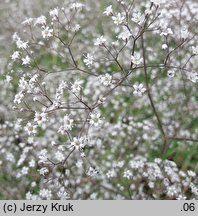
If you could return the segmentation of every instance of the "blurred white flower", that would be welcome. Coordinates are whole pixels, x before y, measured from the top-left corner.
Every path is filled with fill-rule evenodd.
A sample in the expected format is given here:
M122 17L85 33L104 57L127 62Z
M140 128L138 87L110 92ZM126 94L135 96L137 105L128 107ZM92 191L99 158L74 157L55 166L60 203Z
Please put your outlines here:
M113 13L112 5L111 5L107 7L103 13L108 16L112 15Z
M137 54L135 54L131 56L131 60L133 64L138 65L142 63L143 62L143 58L139 57L141 56Z
M134 84L133 87L134 89L133 94L138 96L142 96L142 95L146 90L147 89L143 87L145 86L141 83L139 84Z
M122 13L119 13L114 16L112 16L112 19L116 25L118 25L122 24L125 19L125 17L120 14Z
M85 59L83 61L85 64L86 65L89 67L93 64L94 57L88 53L85 57Z
M98 46L102 45L106 42L106 38L103 37L105 36L99 36L101 37L97 38L94 44L94 45Z
M71 90L73 93L77 93L81 90L82 86L80 86L84 83L83 82L82 80L77 80L72 84L71 89Z
M111 84L112 80L112 76L110 74L106 73L107 74L102 75L101 74L98 78L101 83L105 86L109 86Z
M94 113L91 113L90 116L90 125L97 127L102 124L101 114L98 112Z
M42 32L42 35L44 39L48 39L53 36L53 29L50 29L47 25L47 28L46 26Z
M31 60L29 56L28 55L24 58L22 58L22 65L26 65L30 64Z

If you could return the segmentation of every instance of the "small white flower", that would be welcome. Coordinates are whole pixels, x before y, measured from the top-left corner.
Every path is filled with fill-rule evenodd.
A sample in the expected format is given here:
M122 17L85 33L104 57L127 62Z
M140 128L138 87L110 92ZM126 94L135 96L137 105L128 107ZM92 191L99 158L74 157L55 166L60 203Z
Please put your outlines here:
M196 46L192 46L192 52L194 55L198 55L198 46L194 47Z
M136 54L131 56L131 60L133 64L138 65L142 63L143 62L143 58L140 57L140 55Z
M187 73L187 78L194 83L197 83L198 81L198 73L194 72L191 72Z
M187 173L190 177L196 177L196 173L194 171L190 170L188 170Z
M142 18L144 18L140 12L134 12L133 15L134 16L130 19L134 22L140 24L142 23L144 19Z
M21 103L24 97L24 95L22 91L19 92L19 93L15 95L14 102L14 103L19 104Z
M43 198L50 199L52 196L51 190L46 189L42 189L41 191L40 189L39 196Z
M53 8L55 9L51 9L49 12L49 13L52 18L52 20L56 20L58 18L59 10L58 8Z
M160 36L166 36L174 34L173 33L172 29L170 28L164 28L162 32L161 31Z
M162 49L165 50L169 47L168 46L167 44L162 44Z
M17 41L16 40L16 45L18 49L23 49L23 50L28 48L28 42L22 41L19 37Z
M133 174L132 173L130 170L126 170L125 172L124 170L124 174L123 177L129 179L131 179Z
M29 171L29 167L23 167L21 170L21 174L23 175L27 175Z
M45 123L47 120L47 114L43 112L41 113L35 112L35 116L34 119L35 123L36 123L40 126L42 126L44 122Z
M74 93L76 93L81 92L79 91L83 88L81 86L83 82L82 80L77 80L72 84L71 89L71 91Z
M46 17L42 15L43 16L41 16L37 18L36 19L36 20L34 24L35 25L46 25Z
M49 174L49 172L48 168L44 167L42 168L39 170L38 170L40 174L41 175L45 176L48 172Z
M53 29L50 29L47 25L47 28L46 26L42 32L41 32L44 39L48 39L53 36Z
M98 77L101 83L105 86L109 86L111 84L112 80L112 76L110 74L106 73L107 74L101 75Z
M89 67L93 64L94 57L88 53L85 57L85 59L83 61L85 64L86 65Z
M103 13L104 14L108 16L112 15L113 13L112 5L111 5L107 7Z
M184 28L182 28L181 31L181 38L185 40L186 39L188 38L189 34L189 33L188 29Z
M17 33L18 32L15 32L12 37L13 41L15 41L15 42L20 39Z
M145 89L142 83L139 84L134 84L133 87L134 89L133 94L138 96L142 96L142 94L146 91L146 87Z
M19 51L15 51L11 56L11 58L14 62L16 59L19 59L20 53Z
M77 3L72 3L70 8L73 9L78 9L83 7L84 5L81 3L75 2Z
M29 25L33 22L33 18L29 18L25 20L21 23L24 25Z
M90 116L90 125L97 127L102 124L101 114L98 112L96 113L91 113Z
M91 167L90 167L87 173L88 176L95 177L98 173L98 172L95 168Z
M85 143L83 138L82 137L80 138L74 137L72 141L69 146L69 148L74 148L80 151L82 151L82 150L86 144Z
M167 73L168 77L173 78L175 75L175 71L173 70L168 70Z
M62 134L62 135L67 133L68 130L72 130L74 120L70 118L70 116L69 115L65 115L63 119L63 125L59 128L58 132Z
M31 60L29 56L28 55L24 58L22 58L22 65L26 65L30 64Z
M127 28L126 30L122 32L118 35L118 39L120 39L124 40L124 41L129 39L132 35Z
M29 135L35 135L37 132L37 126L32 124L31 122L28 122L26 126L25 125L25 130L28 134Z
M97 38L94 44L94 45L98 46L102 45L106 42L106 38L103 37L105 36L99 36L101 37Z
M62 152L58 151L55 153L55 159L56 157L57 161L62 162L65 158L65 157Z
M35 167L35 163L36 164L35 160L32 159L29 163L29 167L32 167L30 168Z
M106 174L107 178L111 178L116 177L116 174L115 169L113 169L109 170Z
M61 200L65 200L70 198L69 194L66 192L64 187L61 187L57 194L57 195Z
M80 28L81 28L79 24L74 24L76 25L72 26L72 30L71 28L72 32L76 32L80 30Z
M112 19L116 25L118 25L122 24L125 18L125 17L120 14L122 13L119 13L114 16L112 16Z

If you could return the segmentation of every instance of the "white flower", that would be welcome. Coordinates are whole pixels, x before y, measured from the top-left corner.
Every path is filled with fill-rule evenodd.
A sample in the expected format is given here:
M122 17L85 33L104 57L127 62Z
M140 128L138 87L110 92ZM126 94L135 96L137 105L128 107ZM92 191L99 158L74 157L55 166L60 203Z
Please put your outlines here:
M85 64L86 65L89 67L93 64L94 57L88 53L83 61Z
M70 198L69 194L66 192L64 187L61 187L57 194L57 195L61 200L65 200Z
M11 56L11 59L14 61L19 58L20 54L20 52L19 51L15 51Z
M91 113L90 116L90 125L97 127L100 125L101 125L102 122L101 115L98 111L97 113Z
M144 18L140 12L134 12L133 15L134 16L130 19L134 22L140 24L142 23L144 19L142 18Z
M125 17L120 14L122 13L119 13L114 16L112 16L112 19L116 25L118 25L122 24L125 18Z
M68 130L72 130L74 120L69 117L69 115L65 115L63 119L63 125L59 128L58 132L62 134L62 135L66 133L67 133Z
M21 23L24 25L29 25L33 22L33 18L29 18L25 20Z
M36 123L40 126L42 126L44 122L45 123L47 120L47 114L43 112L41 113L35 112L35 116L34 119L35 123Z
M168 77L173 78L175 75L175 71L173 70L168 70L167 73Z
M91 167L90 167L87 173L87 175L93 177L97 175L98 173L98 172L95 168Z
M190 177L196 177L196 173L194 171L190 170L188 170L187 173Z
M44 39L48 39L53 36L53 29L49 29L48 25L47 28L46 26L42 32L41 32Z
M112 15L113 14L112 5L111 5L107 7L103 13L104 14L108 16Z
M188 72L187 74L187 78L194 83L197 83L198 81L198 73L194 72Z
M15 32L12 37L13 41L15 41L15 42L20 39L17 33L18 32Z
M188 29L184 28L182 28L181 31L181 38L185 40L187 37L188 39L189 33Z
M71 30L74 32L75 32L79 31L81 27L80 26L79 24L75 24L74 27L73 25Z
M49 174L49 172L48 168L44 167L42 168L39 170L38 170L40 174L41 175L45 176L48 172Z
M173 33L172 29L170 28L164 28L162 32L161 31L160 36L164 35L162 36L172 35Z
M69 146L69 148L74 148L80 151L82 151L82 150L86 144L85 143L83 138L82 137L80 138L74 137L72 141Z
M167 44L162 44L162 49L165 50L169 47L168 46Z
M111 84L112 80L112 76L107 73L103 75L101 75L98 77L101 83L105 86L109 86Z
M198 46L194 47L196 46L192 46L192 52L194 55L198 55Z
M29 135L35 135L37 132L37 126L32 124L31 122L28 122L26 126L25 125L25 130L28 134Z
M129 179L131 179L132 175L132 172L130 170L126 170L125 172L124 170L124 174L123 177Z
M29 56L28 55L24 58L22 58L22 65L26 65L30 64L31 60Z
M46 17L42 15L43 16L41 16L35 19L37 20L35 22L34 25L45 25L46 23Z
M124 40L124 41L129 39L132 35L127 28L125 31L121 32L118 36L118 38Z
M65 158L65 157L62 152L58 151L55 153L55 158L60 162L64 160Z
M28 48L28 42L22 41L19 37L17 41L16 40L16 45L18 49L23 49L23 50Z
M27 175L29 171L29 167L23 167L21 170L21 174L23 175Z
M58 8L53 8L55 9L51 9L49 12L49 13L52 18L52 20L56 20L58 16L59 10Z
M24 97L24 95L22 91L19 92L19 93L15 95L14 102L14 103L19 104L21 103Z
M106 38L103 37L105 36L99 36L101 37L97 38L94 44L94 45L98 46L102 45L106 42Z
M77 3L72 3L70 8L73 9L74 8L75 9L82 8L84 5L81 3L75 2Z
M47 150L46 149L42 149L40 152L38 158L39 156L39 160L38 163L43 163L47 162L48 158L47 160L48 156L47 155Z
M71 89L71 91L74 93L78 93L81 89L82 88L81 85L83 82L82 80L77 80L72 84Z
M142 94L146 91L146 87L145 89L142 83L139 84L134 84L133 87L134 89L133 94L138 96L142 96Z
M30 191L26 193L26 200L31 200L32 199L32 195Z
M133 64L138 65L142 63L143 62L143 58L140 57L140 55L136 54L131 56L131 60Z
M32 159L29 163L29 167L35 167L36 162L34 162L36 161Z
M42 189L41 191L40 189L39 196L43 198L50 199L52 196L51 190L46 189Z
M113 169L109 170L106 174L107 178L111 178L116 177L116 174L115 169Z

